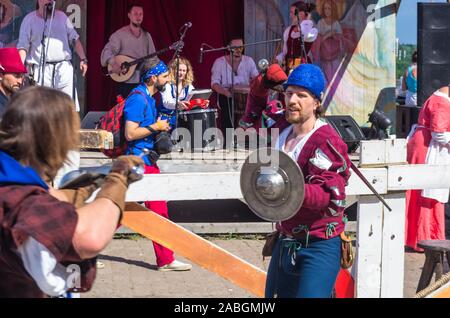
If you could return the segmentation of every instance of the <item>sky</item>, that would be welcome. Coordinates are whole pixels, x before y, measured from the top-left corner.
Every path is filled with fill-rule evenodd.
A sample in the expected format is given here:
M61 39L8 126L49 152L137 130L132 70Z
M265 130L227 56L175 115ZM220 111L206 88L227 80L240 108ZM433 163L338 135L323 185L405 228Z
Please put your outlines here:
M417 2L446 2L446 0L427 0L402 0L399 12L397 18L397 38L399 38L399 44L417 44Z

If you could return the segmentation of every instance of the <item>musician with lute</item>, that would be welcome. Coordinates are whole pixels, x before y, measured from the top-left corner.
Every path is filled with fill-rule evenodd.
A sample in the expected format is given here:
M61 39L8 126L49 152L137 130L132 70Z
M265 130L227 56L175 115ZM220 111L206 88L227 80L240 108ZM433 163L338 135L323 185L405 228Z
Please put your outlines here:
M148 69L148 60L138 61L140 59L149 55L155 52L155 46L152 38L149 32L145 31L142 27L144 15L144 11L142 6L133 4L128 7L128 17L130 21L129 25L123 27L111 35L109 41L104 48L101 55L101 65L108 68L108 72L112 79L118 82L117 90L117 94L125 98L129 95L130 91L138 85L140 81L141 73L142 69ZM127 63L134 64L126 67Z

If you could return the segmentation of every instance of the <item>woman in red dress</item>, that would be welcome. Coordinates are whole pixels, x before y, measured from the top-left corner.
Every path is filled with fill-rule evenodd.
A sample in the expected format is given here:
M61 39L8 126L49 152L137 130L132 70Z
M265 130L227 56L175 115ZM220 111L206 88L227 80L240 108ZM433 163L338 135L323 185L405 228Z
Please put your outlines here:
M450 96L449 87L444 87L433 94L425 103L420 113L418 124L410 135L412 137L408 142L408 163L413 164L450 164ZM406 193L406 228L405 237L407 246L419 252L423 251L421 248L417 247L417 243L422 240L445 240L445 209L444 205L449 199L449 189L432 189L430 190L411 190Z

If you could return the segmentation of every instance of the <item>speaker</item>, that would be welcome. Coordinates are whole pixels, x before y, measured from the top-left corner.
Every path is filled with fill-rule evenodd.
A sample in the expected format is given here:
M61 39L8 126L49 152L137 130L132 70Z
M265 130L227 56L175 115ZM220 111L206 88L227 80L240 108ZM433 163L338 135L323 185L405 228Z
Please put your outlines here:
M418 3L418 106L422 106L425 102L435 91L444 86L447 86L450 82L450 3Z
M97 123L98 125L100 118L107 112L89 112L83 119L81 122L81 129L96 129Z
M366 140L365 136L361 129L354 119L350 116L326 116L325 119L327 123L335 129L338 134L344 141L347 144L349 153L353 153L357 149L359 145L361 140Z

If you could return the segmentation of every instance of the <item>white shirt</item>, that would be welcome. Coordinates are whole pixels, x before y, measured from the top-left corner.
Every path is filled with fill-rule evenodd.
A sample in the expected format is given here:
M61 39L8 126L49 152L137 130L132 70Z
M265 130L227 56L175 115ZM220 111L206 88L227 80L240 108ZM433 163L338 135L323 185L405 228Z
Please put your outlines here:
M72 57L70 44L77 40L79 36L69 19L62 11L56 10L53 22L49 16L46 23L42 17L37 15L37 11L34 11L25 16L21 25L17 48L22 49L27 51L27 55L26 62L30 64L34 64L38 65L41 57L42 47L42 37L44 30L49 39L46 43L47 47L47 62L71 61Z
M233 71L230 64L227 61L225 56L216 59L213 65L212 70L211 87L215 84L219 84L220 86L228 88L232 86L232 75ZM255 63L251 57L243 55L237 71L234 77L234 85L249 86L252 79L258 76L259 74Z
M57 262L56 258L48 249L33 238L29 237L24 244L19 247L17 251L21 258L25 269L34 280L42 292L50 296L59 296L65 293L70 287L69 274L66 268Z
M175 109L176 97L176 91L175 84L167 83L165 87L165 91L161 93L164 107L168 109ZM188 94L194 90L194 86L190 84L186 96L186 91L187 90L183 89L179 96L179 101L181 101L185 100Z
M275 149L282 151L288 154L293 160L297 162L301 152L307 142L312 135L319 129L328 124L323 121L319 119L317 120L313 129L299 141L295 147L290 153L285 150L286 143L288 138L293 131L293 127L292 125L285 129L280 135L275 145ZM324 165L329 165L330 161L328 158L327 161ZM327 166L326 170L329 168ZM324 158L319 158L322 159Z

